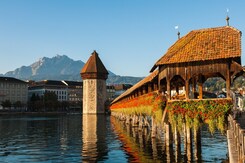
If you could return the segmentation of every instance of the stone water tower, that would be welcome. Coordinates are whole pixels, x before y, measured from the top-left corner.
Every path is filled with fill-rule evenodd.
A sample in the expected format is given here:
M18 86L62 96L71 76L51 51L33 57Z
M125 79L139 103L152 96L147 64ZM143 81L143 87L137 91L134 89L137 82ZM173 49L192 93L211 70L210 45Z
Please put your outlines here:
M108 72L99 57L96 51L94 51L82 69L80 74L83 80L83 114L98 114L105 113L106 90L106 80L108 77Z

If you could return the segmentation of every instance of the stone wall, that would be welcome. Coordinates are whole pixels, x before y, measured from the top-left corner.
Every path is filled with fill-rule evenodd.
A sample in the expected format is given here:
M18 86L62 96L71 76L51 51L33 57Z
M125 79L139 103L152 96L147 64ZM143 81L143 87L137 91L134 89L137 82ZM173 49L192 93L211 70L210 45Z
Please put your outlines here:
M104 113L104 106L106 98L106 82L105 80L97 79L85 79L83 82L83 114L97 114Z

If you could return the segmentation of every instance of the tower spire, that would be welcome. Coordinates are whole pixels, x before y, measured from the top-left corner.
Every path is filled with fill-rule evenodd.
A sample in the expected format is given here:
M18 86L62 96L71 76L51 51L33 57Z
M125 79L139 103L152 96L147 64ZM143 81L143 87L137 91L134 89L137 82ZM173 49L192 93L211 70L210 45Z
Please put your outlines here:
M230 18L228 14L229 13L229 9L227 7L227 14L226 18L227 26L229 26L229 20Z
M178 39L180 39L180 33L178 29L180 27L176 26L175 25L175 29L178 30L177 35L178 35Z

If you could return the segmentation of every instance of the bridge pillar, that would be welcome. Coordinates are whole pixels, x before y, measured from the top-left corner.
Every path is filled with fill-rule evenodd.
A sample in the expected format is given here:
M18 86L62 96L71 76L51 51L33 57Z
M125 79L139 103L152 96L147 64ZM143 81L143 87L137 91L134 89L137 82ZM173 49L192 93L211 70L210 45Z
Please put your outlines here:
M165 133L165 138L166 144L165 142L166 146L172 146L172 134L171 125L168 123L164 123Z
M151 120L152 124L151 127L152 125L152 130L151 137L154 138L156 137L157 129L157 125L153 117L152 118L152 122Z
M175 161L178 162L179 162L179 161L181 158L181 139L180 134L176 126L175 128L174 134L175 148Z
M203 160L201 158L201 130L200 128L196 129L194 127L194 143L195 149L194 153L195 161L199 162L199 161Z
M192 161L192 135L191 128L190 127L186 125L186 151L187 159L188 161Z

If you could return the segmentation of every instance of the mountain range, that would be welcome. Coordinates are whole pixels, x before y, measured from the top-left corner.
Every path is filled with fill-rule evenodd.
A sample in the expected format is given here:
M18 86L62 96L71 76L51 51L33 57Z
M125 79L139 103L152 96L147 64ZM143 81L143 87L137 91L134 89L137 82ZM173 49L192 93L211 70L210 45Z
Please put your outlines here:
M64 80L81 81L80 72L81 68L83 67L85 63L83 61L79 60L76 61L72 59L65 55L55 55L57 56L51 58L45 57L41 58L37 61L28 66L21 66L21 67L14 70L1 75L2 76L12 77L17 78L23 80L33 80L37 81L42 80ZM120 83L134 84L138 82L138 81L142 79L142 77L137 77L123 76L117 75L112 72L108 69L109 75L107 81L108 84L122 84Z

